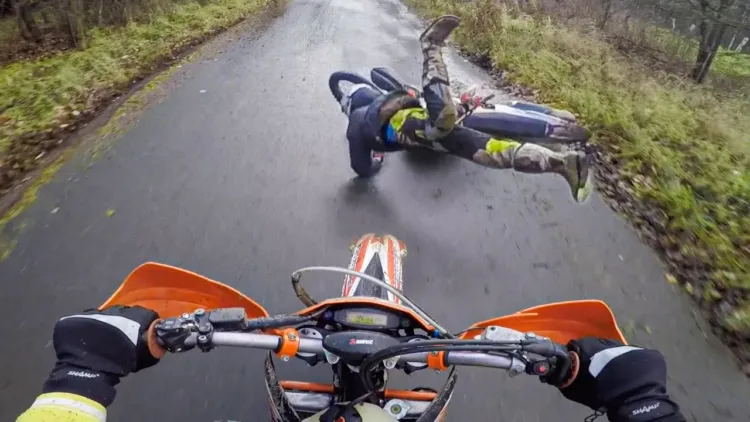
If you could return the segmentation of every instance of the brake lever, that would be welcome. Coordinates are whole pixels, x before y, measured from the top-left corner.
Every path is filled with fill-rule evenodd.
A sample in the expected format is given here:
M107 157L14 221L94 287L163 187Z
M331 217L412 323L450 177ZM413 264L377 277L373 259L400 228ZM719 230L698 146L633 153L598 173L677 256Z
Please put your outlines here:
M567 349L561 345L546 339L526 339L521 341L522 350L548 358L559 357L567 357L568 353Z

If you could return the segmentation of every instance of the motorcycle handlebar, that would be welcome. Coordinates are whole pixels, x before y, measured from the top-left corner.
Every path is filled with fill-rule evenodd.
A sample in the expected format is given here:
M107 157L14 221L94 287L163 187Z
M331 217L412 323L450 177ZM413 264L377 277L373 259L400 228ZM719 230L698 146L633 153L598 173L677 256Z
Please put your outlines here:
M460 351L446 351L444 355L443 362L445 366L467 366L486 367L500 369L524 368L524 364L516 358L507 356L497 355L482 352ZM422 352L401 356L399 360L405 362L424 363L428 363L428 354L431 352Z
M244 347L249 348L254 348L268 350L274 350L278 349L281 343L281 337L276 335L249 333L217 332L212 335L210 340L205 340L212 346ZM192 347L199 345L199 334L192 334L185 342L185 346Z
M212 335L209 343L214 346L242 347L276 351L280 348L282 341L281 336L270 334L265 334L234 332L217 332ZM316 339L300 338L297 352L323 354L322 340ZM194 346L198 344L200 335L192 335L185 343L186 346Z
M473 366L512 370L520 372L524 369L524 363L518 359L513 357L480 352L462 351L445 351L443 357L443 366ZM213 346L241 347L277 351L281 348L282 339L279 335L235 332L215 332L210 339L204 339ZM304 353L325 354L321 339L299 338L299 344L298 353ZM429 352L404 354L398 359L402 362L423 363L429 363ZM188 348L198 345L200 335L193 334L184 343Z

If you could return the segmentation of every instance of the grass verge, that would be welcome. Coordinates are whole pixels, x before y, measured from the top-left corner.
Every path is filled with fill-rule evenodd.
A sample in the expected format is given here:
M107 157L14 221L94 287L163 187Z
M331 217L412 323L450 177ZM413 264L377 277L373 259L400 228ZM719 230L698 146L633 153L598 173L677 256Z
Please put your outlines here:
M652 245L662 252L671 271L668 280L681 283L689 293L708 309L712 321L743 359L750 361L750 244L750 144L747 137L750 132L750 104L744 98L715 94L709 90L627 60L595 33L583 33L553 24L549 19L534 18L518 13L495 0L406 0L409 4L428 17L448 13L461 16L462 22L453 39L468 52L503 70L508 80L538 90L541 101L576 112L594 134L594 141L602 146L600 192L610 199L611 206L628 215Z
M86 121L113 97L125 91L136 80L150 73L161 64L174 58L175 54L217 32L269 7L282 4L282 0L217 0L203 5L197 2L183 3L145 23L136 23L120 29L91 29L88 48L78 51L65 51L42 59L19 61L0 68L0 144L0 192L8 188L24 174L35 167L42 153L58 145L64 137Z

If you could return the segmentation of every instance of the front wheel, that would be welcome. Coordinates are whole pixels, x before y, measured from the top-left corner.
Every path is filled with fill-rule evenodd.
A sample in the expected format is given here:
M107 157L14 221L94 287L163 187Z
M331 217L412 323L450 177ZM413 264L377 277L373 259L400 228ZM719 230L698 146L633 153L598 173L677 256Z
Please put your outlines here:
M368 85L374 89L379 90L371 81L360 75L352 72L344 71L338 71L331 74L329 78L329 88L336 101L340 103L344 95L340 86L342 82L347 82L353 85L362 84Z

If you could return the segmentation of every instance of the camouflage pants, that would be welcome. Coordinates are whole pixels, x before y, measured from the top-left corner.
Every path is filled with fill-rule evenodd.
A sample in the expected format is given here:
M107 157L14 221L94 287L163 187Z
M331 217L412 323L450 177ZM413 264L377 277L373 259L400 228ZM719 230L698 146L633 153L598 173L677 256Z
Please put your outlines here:
M397 143L405 147L422 147L444 152L464 158L487 167L503 169L513 169L521 172L532 173L554 173L565 174L565 161L563 155L538 145L527 143L521 143L508 139L498 139L481 132L461 126L455 126L440 138L432 140L426 135L430 124L427 110L420 108L411 108L398 111L390 120L390 124L397 134Z
M422 48L424 57L422 77L423 81L423 94L427 110L427 122L424 135L427 139L436 140L444 137L452 131L458 116L457 110L450 91L450 83L447 68L444 62L440 46L430 44Z
M423 43L422 50L424 59L422 76L423 92L426 108L410 108L399 111L389 119L391 127L395 130L398 144L409 147L424 147L445 152L465 158L487 167L509 169L531 173L553 172L566 175L564 156L560 154L535 144L522 144L512 140L492 138L488 135L456 124L458 114L450 90L450 83L447 69L442 54L442 45Z

